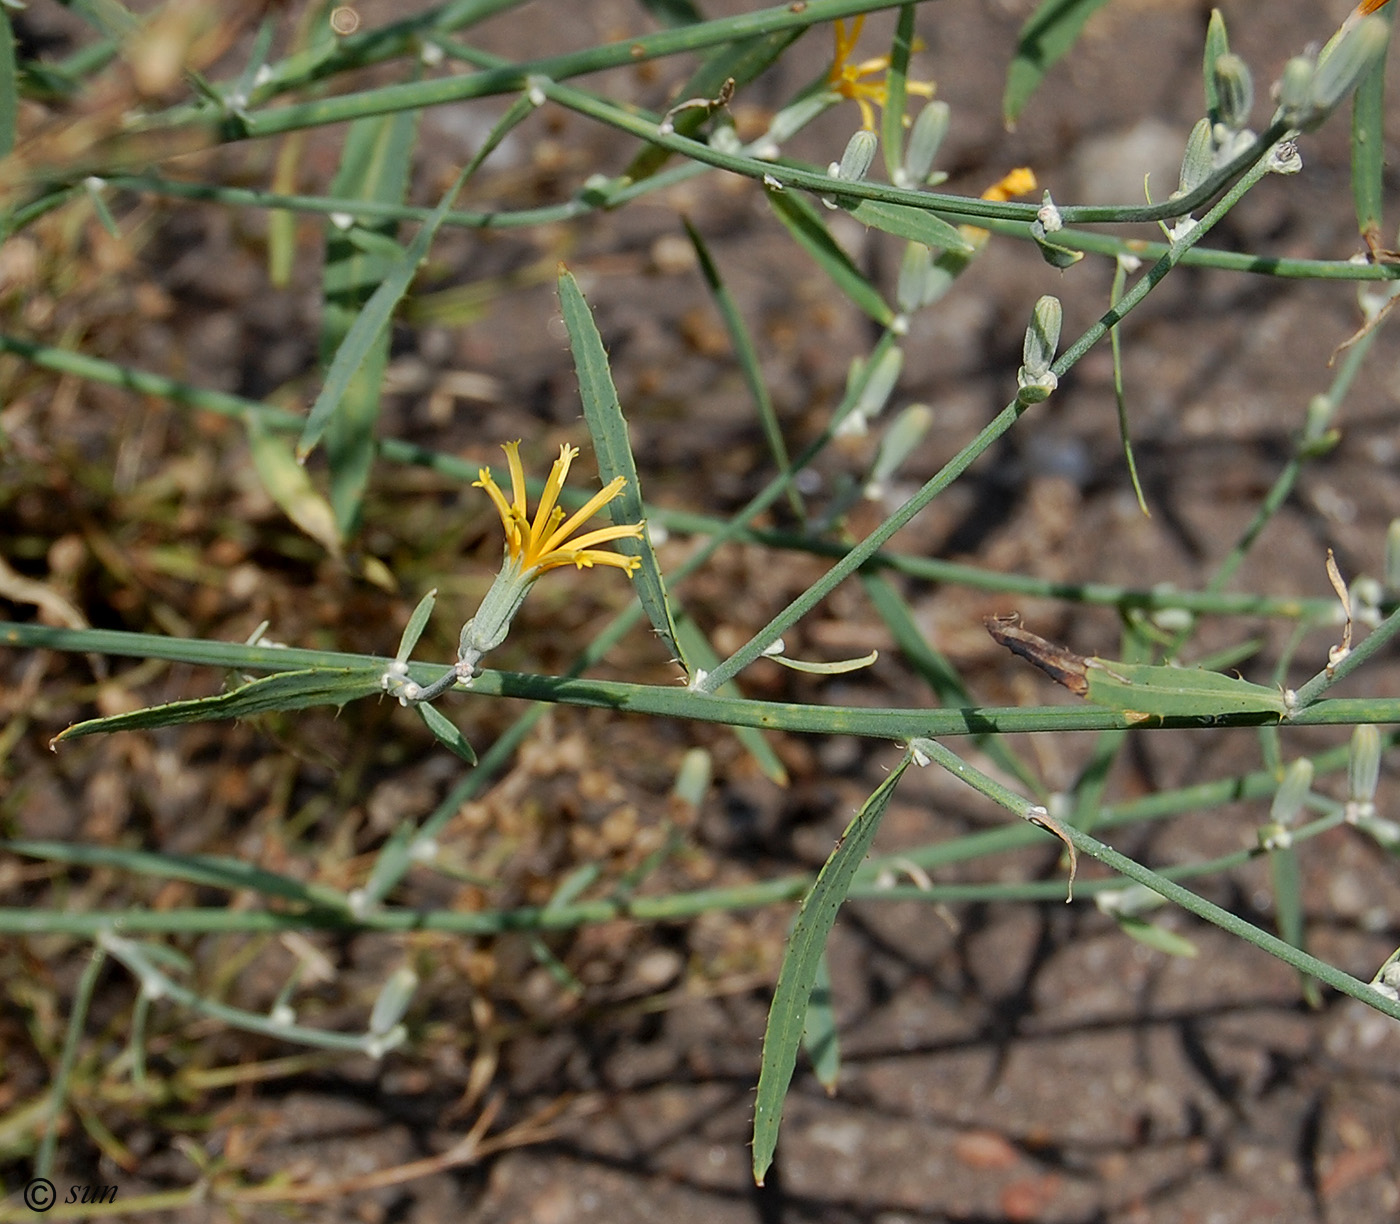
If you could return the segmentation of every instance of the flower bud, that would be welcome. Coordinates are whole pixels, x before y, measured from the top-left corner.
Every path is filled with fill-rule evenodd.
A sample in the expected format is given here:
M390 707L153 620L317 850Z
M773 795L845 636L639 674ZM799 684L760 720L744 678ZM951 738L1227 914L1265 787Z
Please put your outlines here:
M932 251L922 243L910 242L906 246L897 281L896 302L901 313L910 314L925 304L924 293L932 263Z
M1375 815L1374 797L1378 784L1382 750L1380 733L1374 725L1362 724L1355 728L1349 745L1348 768L1348 789L1345 813L1348 821L1354 823L1360 818Z
M924 106L914 123L904 157L903 172L904 186L915 187L926 182L938 151L948 131L951 111L947 103L935 99Z
M1296 56L1287 61L1282 76L1276 87L1280 116L1290 121L1304 111L1310 99L1316 67L1312 59L1306 56Z
M1368 17L1326 46L1321 54L1311 83L1308 107L1297 125L1305 131L1311 131L1320 125L1337 105L1351 92L1384 52L1389 40L1389 23L1380 17Z
M1137 917L1165 905L1166 899L1140 883L1133 883L1119 889L1105 889L1095 894L1095 903L1100 912L1115 917Z
M1270 811L1270 821L1285 829L1294 823L1301 812L1310 790L1314 774L1314 766L1309 758L1300 758L1292 763L1285 772L1283 780L1275 794Z
M847 181L861 181L866 177L878 148L878 138L874 132L862 129L850 137L840 162L835 176Z
M1179 174L1179 185L1176 195L1186 195L1206 181L1214 167L1214 148L1210 120L1202 118L1194 126L1186 144Z
M1033 310L1032 319L1026 331L1023 346L1023 370L1033 378L1040 378L1048 372L1055 356L1059 341L1063 315L1061 303L1053 295L1043 295L1037 302Z
M927 404L912 404L899 413L882 438L864 491L867 499L875 500L883 496L888 482L923 439L931 425L933 418L933 410Z
M417 975L408 966L402 966L391 974L384 984L374 1004L369 1022L369 1033L376 1037L383 1037L397 1025L407 1010L419 982Z
M902 370L904 355L901 349L892 346L883 353L873 368L869 370L854 406L838 427L838 432L844 436L859 436L865 433L869 422L883 411Z
M1214 81L1218 106L1219 122L1232 131L1242 130L1248 123L1254 100L1252 75L1245 61L1234 53L1226 52L1215 59L1213 66Z

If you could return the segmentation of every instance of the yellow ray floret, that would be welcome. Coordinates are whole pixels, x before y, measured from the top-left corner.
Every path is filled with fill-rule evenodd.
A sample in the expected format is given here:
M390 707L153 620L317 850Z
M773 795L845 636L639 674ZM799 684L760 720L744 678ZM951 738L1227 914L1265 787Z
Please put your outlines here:
M890 56L878 56L856 63L849 62L863 27L864 14L853 19L848 30L844 19L834 21L835 55L828 76L829 88L843 97L855 101L860 109L865 130L875 130L875 105L884 108L888 101L888 86L885 80L867 80L863 78L889 72ZM905 86L907 93L930 98L934 95L934 83L908 79Z
M532 522L528 516L524 473L519 454L519 441L504 444L513 493L509 502L487 468L481 468L473 485L483 489L493 502L502 521L509 558L521 572L536 575L552 568L571 565L581 568L602 565L616 567L630 574L640 566L640 558L599 549L597 545L624 538L642 538L643 523L607 527L570 538L586 521L620 494L627 481L622 477L615 478L568 518L557 503L572 461L580 453L577 448L564 444L547 480Z

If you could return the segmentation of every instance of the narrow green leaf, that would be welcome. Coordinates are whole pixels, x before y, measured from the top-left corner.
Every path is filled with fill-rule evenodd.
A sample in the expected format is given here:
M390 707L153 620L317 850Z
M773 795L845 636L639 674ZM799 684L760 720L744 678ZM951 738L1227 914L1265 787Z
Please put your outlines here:
M607 506L614 525L626 525L645 520L644 506L625 419L611 375L606 351L589 307L574 277L566 270L561 270L558 284L563 319L569 335L586 423L593 442L601 479L605 484L620 476L627 482L621 493ZM641 557L642 566L632 577L639 601L666 648L684 665L684 656L679 645L661 570L648 536L644 533L640 540L623 539L615 542L620 552Z
M756 1183L761 1186L776 1151L783 1104L794 1070L810 1000L828 936L856 872L866 856L896 786L912 759L908 753L866 802L823 867L802 904L781 967L763 1043L753 1131L753 1168Z
M781 654L768 656L775 662L792 670L810 674L828 675L843 674L869 667L878 659L878 651L873 650L865 656L854 658L825 662L810 661L791 658Z
M779 786L786 786L789 780L787 772L773 747L757 727L731 726L730 731L749 754L764 775ZM677 635L687 659L696 668L711 672L720 661L708 640L692 618L682 612L676 619ZM716 689L716 695L724 697L742 697L736 684L729 682Z
M1021 30L1016 53L1009 68L1003 99L1003 115L1008 128L1013 127L1023 108L1047 72L1073 45L1087 21L1108 0L1043 0Z
M362 346L325 424L325 442L330 471L330 500L342 540L354 530L375 455L375 433L381 405L380 389L389 356L391 330L384 326L359 339ZM358 219L345 229L332 221L327 226L321 360L328 367L327 388L341 352L353 353L344 347L376 291L407 257L395 239L398 227L392 220L369 225ZM419 112L409 111L359 120L349 128L331 192L339 198L401 204L406 200ZM297 451L303 460L312 445L304 434Z
M474 766L479 762L475 751L457 726L445 715L429 702L424 702L413 706L437 740L469 765Z
M345 907L344 895L322 885L309 884L241 860L215 855L186 855L163 852L157 853L126 847L19 839L0 843L0 847L10 852L56 863L105 868L233 891L247 890L307 905Z
M703 238L687 219L683 218L683 224L695 250L702 274L724 322L744 379L754 403L777 469L785 476L791 474L791 463L779 420L770 396L757 351L741 311L725 284ZM806 518L801 496L794 483L789 480L788 493L789 504L799 519Z
M765 193L774 212L796 240L850 301L879 323L886 326L894 319L894 312L871 282L865 278L831 236L816 208L805 198L789 191L770 189ZM854 216L859 213L859 208L852 210Z
M123 39L133 33L139 24L138 19L116 0L70 0L66 6L90 23L99 32L112 38Z
M404 629L395 657L397 662L406 662L414 649L433 611L438 590L434 587L419 602Z
M277 21L270 16L264 18L260 26L247 62L235 87L232 102L236 103L235 109L240 109L248 104L254 94L259 76L266 63L277 28Z
M13 31L8 13L0 6L0 157L7 156L14 147L16 135L18 100L16 53Z
M385 271L404 256L404 247L393 238L377 231L363 228L358 223L343 231L338 231L338 237L360 254L383 261ZM369 293L374 288L371 283Z
M281 510L303 531L337 557L341 556L341 541L332 506L315 487L307 470L296 462L287 439L270 431L259 416L249 413L244 418L252 460L263 486Z
M1096 704L1149 716L1199 716L1205 718L1227 713L1273 712L1283 718L1288 711L1280 690L1200 668L1152 664L1137 664L1091 658L1086 669L1087 699Z
M516 98L502 117L497 121L468 164L464 172L464 177L469 177L476 172L489 155L497 149L509 133L518 125L535 112L537 108L528 91Z
M1218 81L1215 69L1216 60L1229 51L1228 37L1224 18L1219 9L1213 9L1208 23L1203 58L1203 76L1207 119L1212 126L1221 120L1221 110Z
M250 682L228 692L210 697L180 701L73 724L53 739L52 744L88 735L129 730L141 730L194 722L247 718L266 713L329 705L342 706L352 700L381 692L382 667L326 668L277 673Z
M939 249L964 253L973 251L974 246L958 228L930 211L910 206L871 200L863 200L846 210L855 218L868 226Z
M1120 328L1116 323L1109 331L1113 368L1113 376L1119 431L1126 466L1139 508L1145 517L1151 517L1137 469L1131 439L1123 377ZM1116 308L1126 282L1127 269L1120 259L1116 265L1110 296L1110 305Z
M597 881L601 874L601 868L597 862L587 862L569 872L559 884L545 906L545 913L556 913L566 910L582 897L585 892Z
M121 231L107 204L103 194L104 185L100 179L88 179L85 185L88 197L100 222L107 233L114 238L120 239Z
M882 111L880 136L887 176L891 182L898 183L903 160L904 122L908 98L907 87L909 61L914 41L915 4L906 4L900 8L889 58L889 67L886 77L886 100Z
M838 1086L841 1064L839 1037L835 1016L828 960L824 952L820 958L808 1005L803 1037L803 1047L812 1063L814 1074L829 1096L834 1095Z
M703 20L702 14L690 0L640 0L643 8L662 25L668 28L674 28L697 23Z
M300 56L333 54L338 40L328 16L337 0L316 0L305 8L295 26L285 63ZM296 255L298 219L296 212L278 209L269 212L267 236L269 278L274 287L285 288L290 284ZM294 131L286 134L279 143L273 169L271 190L276 194L295 195L298 189L305 155L306 131ZM323 345L327 321L323 319Z
M1359 232L1373 250L1383 248L1382 235L1385 155L1384 134L1385 94L1385 77L1388 45L1387 49L1364 75L1357 87L1353 102L1351 146L1352 191ZM1396 9L1392 5L1379 14L1392 25Z
M467 176L470 167L465 167L428 219L423 224L402 258L393 266L355 318L330 365L323 388L312 408L297 446L298 459L304 459L316 446L339 408L352 381L364 365L378 336L386 328L395 309L409 287L436 234Z
M1115 915L1115 919L1123 932L1144 945L1169 955L1184 958L1194 958L1198 956L1198 949L1190 940L1157 924L1133 915Z
M1296 847L1290 844L1270 845L1268 850L1279 936L1288 943L1301 951L1307 952L1304 921L1301 869ZM1300 985L1309 1004L1316 1007L1321 1001L1317 979L1300 971Z

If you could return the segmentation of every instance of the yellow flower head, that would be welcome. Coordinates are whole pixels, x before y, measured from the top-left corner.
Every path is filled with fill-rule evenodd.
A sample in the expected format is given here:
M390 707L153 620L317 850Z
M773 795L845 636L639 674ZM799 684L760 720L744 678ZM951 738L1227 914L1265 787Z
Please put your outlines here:
M1028 194L1036 190L1038 184L1033 171L1027 167L1021 167L1012 170L1001 179L983 192L981 198L988 201L999 202L1007 202L1015 197Z
M1015 197L1033 192L1038 186L1034 173L1027 167L1021 167L1012 170L981 193L981 198L988 201L1004 203ZM963 236L979 248L991 237L988 231L974 225L966 224L958 227Z
M535 577L549 569L569 565L583 568L598 565L614 566L630 574L640 566L640 558L598 549L597 545L623 538L642 538L643 523L598 529L573 538L574 532L599 510L617 497L627 482L619 476L593 496L582 508L568 518L557 503L573 459L581 452L575 447L563 445L550 473L532 522L527 515L525 478L519 455L519 441L504 444L511 478L512 496L509 502L487 468L482 467L473 486L483 489L495 505L504 527L508 556L519 574Z
M868 80L862 79L889 71L890 56L878 56L856 63L848 62L863 28L864 14L853 17L848 34L845 20L838 19L834 21L835 55L828 77L829 88L843 97L855 101L860 109L865 130L875 130L874 106L884 108L888 101L888 86L885 80ZM934 95L934 83L908 79L905 87L907 93L930 98Z

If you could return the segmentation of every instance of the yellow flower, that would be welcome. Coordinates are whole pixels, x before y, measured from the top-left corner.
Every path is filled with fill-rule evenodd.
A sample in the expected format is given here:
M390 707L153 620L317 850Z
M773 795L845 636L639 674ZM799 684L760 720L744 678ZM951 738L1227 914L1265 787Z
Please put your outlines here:
M519 455L519 441L504 444L511 478L512 498L508 501L486 467L481 468L475 486L483 489L495 505L504 527L508 555L519 575L533 578L550 569L571 564L581 568L597 565L614 566L630 574L640 566L640 558L596 548L600 544L623 538L642 538L643 524L606 527L574 537L574 532L599 510L617 497L625 485L625 478L617 477L595 495L578 511L568 518L557 503L573 459L581 452L573 446L563 445L550 473L532 522L528 517L524 474Z
M1027 167L1020 167L1012 170L996 183L987 188L981 195L982 199L993 202L1007 202L1014 197L1028 194L1036 190L1038 185L1034 172ZM960 233L977 247L981 247L990 236L988 231L974 225L966 224L959 227Z
M1006 202L1017 196L1026 195L1036 190L1038 184L1034 172L1027 167L1021 167L1012 170L1001 179L983 192L981 198L988 201Z
M843 97L856 102L861 111L863 126L866 130L875 130L874 106L884 108L888 101L888 82L862 79L881 73L887 73L890 67L889 55L874 57L855 64L848 62L863 28L864 14L853 17L848 34L845 20L838 19L834 21L835 55L828 77L829 88ZM934 95L934 83L908 79L905 92L929 98Z

